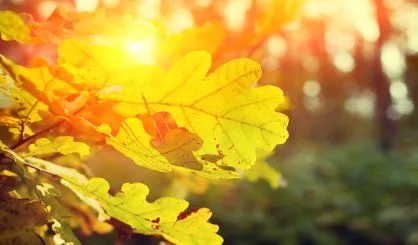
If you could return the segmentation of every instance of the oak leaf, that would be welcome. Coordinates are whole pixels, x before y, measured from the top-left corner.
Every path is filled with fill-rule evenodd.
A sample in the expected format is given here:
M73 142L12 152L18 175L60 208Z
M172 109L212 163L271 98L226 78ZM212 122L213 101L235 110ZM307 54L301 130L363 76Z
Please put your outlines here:
M44 156L49 154L58 153L65 155L70 154L74 154L74 153L78 154L82 158L87 157L90 153L90 147L86 144L82 142L75 142L72 136L61 136L56 138L52 141L46 138L42 138L35 141L35 143L29 145L27 153L23 154L24 157L31 156Z
M84 176L72 169L63 167L35 158L26 158L30 163L47 170L61 177L61 183L72 190L86 203L90 205L105 217L110 216L131 226L134 232L152 235L161 235L169 241L178 244L194 245L207 244L221 244L223 240L217 233L219 226L207 222L211 215L211 211L205 208L198 209L193 211L185 211L189 204L186 200L168 197L159 198L153 202L149 202L146 200L149 190L147 186L141 183L125 183L122 187L120 192L114 195L109 194L110 187L108 182L101 178L94 178L87 180Z
M54 68L47 63L39 61L39 59L32 63L30 67L21 66L8 59L3 56L0 56L0 67L2 67L14 81L16 86L23 89L19 90L19 94L24 89L36 99L32 104L36 103L39 101L48 106L52 112L58 115L65 115L76 111L85 105L87 96L70 85L67 79L71 79L62 69Z
M250 59L237 59L224 64L209 75L207 73L211 65L211 58L209 54L201 50L187 55L172 66L163 79L150 82L144 82L138 81L119 91L103 95L102 98L111 99L121 102L119 110L128 113L148 114L165 112L171 114L178 125L203 140L203 144L198 148L192 150L197 160L203 167L202 171L196 171L202 175L214 178L235 178L238 174L236 170L249 168L254 164L256 157L255 152L256 148L271 150L278 144L284 143L288 136L287 128L288 118L284 115L275 111L278 105L283 102L283 94L281 90L274 86L253 87L261 75L260 65ZM187 162L178 162L176 167L159 151L150 143L152 139L146 132L144 122L133 116L124 122L116 136L107 135L107 142L132 159L138 164L158 171L169 171ZM174 147L179 155L183 150ZM194 139L190 138L183 145L189 143Z
M28 41L30 34L30 30L26 25L24 21L20 15L11 11L0 11L0 38L6 41L11 40L15 40L19 42L24 42Z

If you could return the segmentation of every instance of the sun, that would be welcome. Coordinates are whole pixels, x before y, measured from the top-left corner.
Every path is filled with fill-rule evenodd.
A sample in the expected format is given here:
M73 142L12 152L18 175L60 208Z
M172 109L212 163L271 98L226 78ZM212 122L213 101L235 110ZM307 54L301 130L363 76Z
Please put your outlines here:
M125 42L125 45L126 49L130 55L134 56L134 60L140 64L146 64L150 65L155 64L157 57L159 39L154 36L150 36L148 37L143 38L145 39L137 40L129 40Z

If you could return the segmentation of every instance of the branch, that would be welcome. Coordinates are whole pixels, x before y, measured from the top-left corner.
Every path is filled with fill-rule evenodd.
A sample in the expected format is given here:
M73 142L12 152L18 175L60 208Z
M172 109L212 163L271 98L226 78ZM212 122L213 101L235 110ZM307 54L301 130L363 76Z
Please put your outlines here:
M46 133L51 130L59 126L65 122L66 120L63 119L55 123L49 127L42 130L24 139L20 140L14 145L9 148L13 150L14 150L23 145L33 140L43 134Z

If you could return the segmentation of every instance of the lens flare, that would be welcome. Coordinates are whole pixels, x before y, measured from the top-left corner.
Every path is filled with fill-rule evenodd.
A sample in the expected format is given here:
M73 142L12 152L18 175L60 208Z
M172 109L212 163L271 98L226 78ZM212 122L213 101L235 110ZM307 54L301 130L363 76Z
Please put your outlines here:
M155 64L157 56L158 39L156 37L152 36L139 40L127 41L126 44L126 48L129 53L134 56L135 56L135 60L140 64Z

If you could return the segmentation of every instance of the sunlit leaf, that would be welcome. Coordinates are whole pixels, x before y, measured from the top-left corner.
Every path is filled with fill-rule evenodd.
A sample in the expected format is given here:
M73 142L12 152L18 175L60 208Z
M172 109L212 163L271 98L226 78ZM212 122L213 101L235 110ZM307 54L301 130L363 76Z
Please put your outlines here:
M218 230L218 226L211 224L207 222L211 215L210 211L206 209L200 209L189 216L181 219L181 215L189 204L184 200L172 198L161 198L151 203L145 201L149 191L145 185L137 183L135 184L123 184L121 192L113 197L108 194L109 186L105 179L91 179L87 187L87 191L100 198L101 203L108 214L130 225L137 232L148 234L156 234L164 236L169 241L179 244L221 244L222 238L215 234Z
M30 31L29 29L24 22L20 15L11 11L0 11L0 35L1 39L8 41L9 40L15 40L21 42L25 42L29 39Z
M117 90L119 86L139 80L148 80L151 76L155 78L155 74L159 72L158 68L154 68L144 65L140 65L136 60L137 57L129 52L129 43L112 43L94 44L87 42L81 42L74 40L69 40L62 43L58 49L59 56L58 63L74 74L75 78L72 82L73 85L82 88L87 88L94 91L102 89L104 94L107 91Z
M159 52L160 52L160 59L166 60L169 59L174 60L181 57L186 54L193 51L204 50L212 54L216 51L220 44L224 41L225 31L220 24L212 23L207 23L207 24L180 32L175 34L170 35L166 38L161 41ZM194 42L190 42L191 39Z
M10 94L13 98L15 103L14 104L14 108L17 112L20 118L24 119L31 123L36 122L42 120L40 112L48 110L48 107L43 103L37 100L37 99L27 92L18 88L10 88Z
M18 67L14 62L0 55L0 71L7 74L0 75L0 77L4 77L5 82L5 86L0 90L0 96L8 97L12 99L14 103L10 108L16 111L20 119L24 120L28 123L39 121L43 118L38 114L42 111L47 111L48 107L31 94L17 84L9 84L8 79L12 77L16 78L20 75Z
M88 156L90 153L90 148L87 144L80 142L75 142L73 137L67 136L61 136L56 138L52 141L46 138L42 138L37 140L34 144L30 144L28 147L28 153L24 154L24 156L42 156L54 153L60 153L64 155L76 153L82 158Z
M31 124L42 120L41 113L42 113L48 110L48 107L30 94L24 90L14 86L4 90L4 92L0 91L0 96L4 96L12 101L11 105L7 107L12 110L16 116L2 116L0 120L0 124L7 126L10 133L14 135L18 135L29 136L34 134L30 126Z
M94 199L87 197L79 196L86 204L76 202L80 201L73 195L65 194L63 187L59 190L54 186L49 183L42 182L36 185L36 193L42 204L49 211L49 215L54 221L53 229L56 233L54 238L57 243L64 241L80 244L78 240L72 233L70 227L80 227L83 233L90 235L93 230L100 233L109 232L111 227L106 223L99 221L93 209L103 214L105 214L99 203ZM22 168L30 166L30 170L34 168L45 168L41 171L56 181L61 181L63 185L71 188L69 181L82 185L88 183L88 179L82 174L71 168L67 168L33 157L27 157L23 158L12 150L0 142L0 151ZM13 181L6 181L0 174L0 193L11 190L14 186ZM30 176L29 171L25 171L26 178ZM40 172L36 172L36 175Z
M20 90L16 90L16 93L24 95L20 96L11 95L16 98L22 97L25 104L31 104L28 110L34 110L32 106L38 106L37 103L42 103L48 105L49 109L56 114L63 115L76 111L86 104L86 96L78 91L68 83L72 78L67 76L66 72L62 69L51 67L44 61L37 59L36 63L32 63L33 67L27 68L16 64L12 61L0 55L0 65L12 78L19 88L23 88L27 91ZM30 92L30 96L26 95ZM31 99L29 103L29 98Z
M126 103L119 108L127 113L137 113L142 115L165 112L171 114L178 126L197 136L185 140L182 146L190 143L198 138L203 141L203 145L191 149L194 156L203 169L197 172L202 175L215 178L219 177L226 178L236 177L234 169L249 169L254 163L256 158L255 149L259 148L271 150L278 144L284 143L288 136L286 128L288 120L286 116L274 110L283 100L282 90L272 86L252 88L261 75L261 68L256 62L246 59L239 59L228 62L210 74L206 75L211 65L210 55L205 52L195 52L187 55L174 64L163 79L143 84L139 81L136 89L129 88L124 91L108 94L103 96ZM107 142L132 159L138 164L155 170L168 171L179 166L187 167L191 160L178 161L175 167L152 143L154 138L146 132L147 124L137 118L130 118L123 123L117 135L108 137ZM179 155L186 152L179 147L170 150Z
M92 235L94 231L100 234L111 232L111 226L103 221L99 221L96 212L89 206L79 201L79 199L64 187L55 183L52 185L48 183L41 183L41 185L37 185L38 195L44 204L50 211L50 216L53 220L52 230L55 232L54 239L56 244L60 244L64 241L76 244L81 244L72 232L71 228L78 228L83 235Z
M38 159L28 158L30 162L60 176L63 184L76 192L79 197L88 204L91 205L103 215L113 217L131 226L134 232L153 235L161 235L170 241L179 244L222 244L222 238L215 233L218 231L218 226L207 222L212 213L207 209L203 208L195 211L185 211L189 203L181 199L166 197L158 199L153 202L148 202L146 198L149 192L148 187L140 183L131 184L127 183L122 186L121 192L113 196L109 194L110 187L108 182L101 178L95 178L91 179L87 182L83 176L72 169L66 168ZM100 207L96 206L100 203Z

